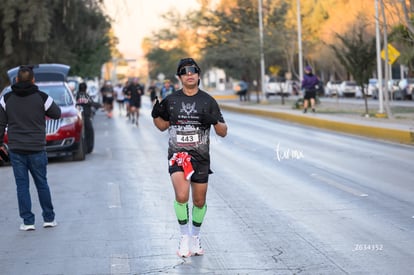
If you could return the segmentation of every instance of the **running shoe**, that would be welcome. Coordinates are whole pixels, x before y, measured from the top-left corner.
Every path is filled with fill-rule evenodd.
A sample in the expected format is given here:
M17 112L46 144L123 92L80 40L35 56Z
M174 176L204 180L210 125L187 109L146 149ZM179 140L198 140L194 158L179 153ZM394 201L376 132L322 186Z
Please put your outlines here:
M189 243L190 239L189 235L181 235L181 240L180 238L179 246L177 251L177 255L180 257L187 257L191 256L191 253L189 247Z
M204 254L204 250L201 246L201 242L199 236L195 235L193 237L192 235L191 250L191 254L195 256L203 255Z
M21 224L20 226L20 230L25 231L30 231L35 230L35 226L33 225L29 225Z
M44 228L48 228L55 227L57 226L57 222L54 220L50 222L44 222L43 225Z

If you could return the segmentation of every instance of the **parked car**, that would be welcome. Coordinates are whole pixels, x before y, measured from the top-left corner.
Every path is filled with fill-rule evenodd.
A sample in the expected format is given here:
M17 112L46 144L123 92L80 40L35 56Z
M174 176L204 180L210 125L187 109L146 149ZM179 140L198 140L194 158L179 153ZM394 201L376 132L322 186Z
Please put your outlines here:
M390 99L403 99L399 87L399 80L397 79L392 79L388 81L388 90L390 94Z
M400 80L398 79L391 79L393 80L389 80L389 86L390 96L389 98L393 100L404 100L405 98L403 91L399 88Z
M400 88L403 99L405 99L412 100L413 96L412 96L414 88L414 78L410 78L406 79L401 79L399 82L399 88Z
M85 139L84 125L81 111L76 107L73 95L66 81L66 78L70 68L69 66L62 64L38 64L33 67L36 84L40 90L46 93L53 98L56 103L61 109L61 118L56 120L46 117L46 150L49 157L58 156L71 155L73 160L78 161L84 160L87 146ZM10 83L15 83L16 78L19 67L16 67L7 71ZM2 94L12 91L9 85L3 90ZM7 144L7 132L4 139Z
M339 89L339 96L342 97L354 97L358 94L358 90L360 89L355 81L344 81L340 84Z
M397 79L392 79L388 81L388 85L389 99L401 99L402 95L402 93L399 87L399 82L401 82ZM376 79L371 79L369 80L368 89L368 95L372 97L374 99L378 99L379 95L379 91L378 80ZM385 78L382 82L382 92L386 91L385 90Z
M370 79L369 79L367 88L366 92L368 97L375 97L378 93L378 79L372 78Z
M271 96L282 96L282 92L285 97L298 93L298 85L295 81L287 80L281 77L271 77L265 84L265 95L267 99Z
M343 82L339 80L331 80L327 82L325 90L326 91L326 95L331 97L333 96L337 96L340 88L340 84Z

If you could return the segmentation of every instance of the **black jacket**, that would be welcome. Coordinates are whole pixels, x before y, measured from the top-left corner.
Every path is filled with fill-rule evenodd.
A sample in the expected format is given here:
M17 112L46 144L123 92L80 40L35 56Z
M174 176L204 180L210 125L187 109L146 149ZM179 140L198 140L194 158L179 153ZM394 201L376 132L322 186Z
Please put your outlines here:
M39 152L45 150L46 140L46 129L45 116L55 119L61 118L61 110L51 97L45 93L40 91L37 86L29 82L19 82L11 86L12 91L0 98L0 142L3 142L4 134L7 125L8 145L10 150L21 153L26 153Z
M87 93L83 91L79 91L77 94L76 99L76 105L78 106L82 106L84 116L90 118L92 115L92 106L95 104Z

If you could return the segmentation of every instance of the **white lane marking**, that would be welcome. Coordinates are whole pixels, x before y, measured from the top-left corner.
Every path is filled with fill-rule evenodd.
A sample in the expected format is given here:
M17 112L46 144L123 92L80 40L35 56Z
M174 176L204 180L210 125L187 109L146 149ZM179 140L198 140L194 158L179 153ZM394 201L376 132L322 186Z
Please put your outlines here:
M327 178L317 174L312 174L312 176L334 187L351 194L355 196L363 197L367 197L368 195L358 190L344 185L331 179Z
M130 274L130 268L128 254L112 254L111 257L111 273L109 274L113 275Z
M109 200L108 207L111 208L121 208L121 204L120 191L119 184L110 182L108 184L108 192Z

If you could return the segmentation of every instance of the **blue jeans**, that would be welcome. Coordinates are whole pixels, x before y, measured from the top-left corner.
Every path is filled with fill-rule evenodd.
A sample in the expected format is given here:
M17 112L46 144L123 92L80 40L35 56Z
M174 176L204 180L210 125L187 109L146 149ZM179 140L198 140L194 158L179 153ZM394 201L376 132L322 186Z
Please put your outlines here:
M29 182L29 170L34 181L37 191L39 200L42 210L42 215L45 222L50 222L54 220L55 216L52 203L50 191L47 181L47 167L48 161L46 151L38 152L31 154L20 154L11 152L9 152L11 164L13 168L17 190L17 194L20 217L21 217L26 225L33 225L35 221L35 216L30 209L32 205L31 200Z

